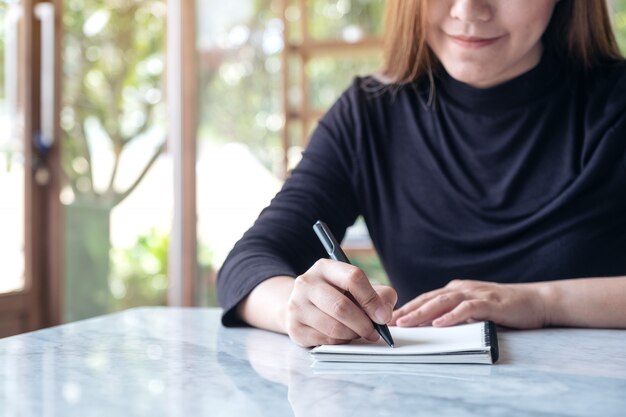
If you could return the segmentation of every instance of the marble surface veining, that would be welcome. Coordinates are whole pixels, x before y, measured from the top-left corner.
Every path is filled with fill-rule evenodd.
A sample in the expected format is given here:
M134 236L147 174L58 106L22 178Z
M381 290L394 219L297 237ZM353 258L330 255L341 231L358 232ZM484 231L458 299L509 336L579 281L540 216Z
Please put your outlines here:
M0 416L10 417L171 416L273 416L325 417L379 416L626 416L626 331L586 329L546 329L530 331L499 331L501 358L497 365L423 365L314 363L307 350L296 346L285 336L249 328L225 329L220 324L220 311L216 309L140 308L0 340Z

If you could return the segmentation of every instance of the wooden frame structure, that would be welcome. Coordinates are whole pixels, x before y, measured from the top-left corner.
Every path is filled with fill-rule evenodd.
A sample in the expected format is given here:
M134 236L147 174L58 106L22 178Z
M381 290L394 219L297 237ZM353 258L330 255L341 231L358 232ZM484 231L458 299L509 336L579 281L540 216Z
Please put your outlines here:
M23 124L24 128L22 137L24 160L25 213L24 218L24 264L25 284L22 290L0 295L0 337L11 335L61 323L62 289L61 285L62 255L61 245L62 227L61 205L59 200L61 168L60 163L59 124L54 125L54 135L56 139L47 151L43 151L34 144L33 139L41 130L40 119L41 97L41 67L40 63L41 51L40 26L34 16L33 10L40 0L21 0L22 15L18 36L21 40L18 60L20 101L24 106ZM61 28L56 23L54 56L55 68L54 87L59 92L60 82L59 47L61 43ZM54 22L60 21L61 0L54 0ZM55 106L58 112L59 99L57 94Z
M310 129L324 113L325 109L312 108L310 101L310 81L307 71L308 64L315 58L333 56L352 56L380 51L382 47L382 39L377 37L366 37L354 42L349 42L337 39L329 40L317 40L311 36L309 28L309 7L306 0L281 0L281 17L283 29L284 46L282 56L282 102L284 118L284 123L282 131L282 143L284 154L284 173L288 172L289 163L288 158L288 150L295 143L302 147L307 146ZM289 7L297 7L299 19L299 42L293 42L290 30L290 21L287 16ZM300 101L295 109L289 101L289 91L294 82L298 85ZM290 80L291 61L294 57L300 61L298 80ZM294 122L299 122L302 126L300 138L292 138L288 127Z

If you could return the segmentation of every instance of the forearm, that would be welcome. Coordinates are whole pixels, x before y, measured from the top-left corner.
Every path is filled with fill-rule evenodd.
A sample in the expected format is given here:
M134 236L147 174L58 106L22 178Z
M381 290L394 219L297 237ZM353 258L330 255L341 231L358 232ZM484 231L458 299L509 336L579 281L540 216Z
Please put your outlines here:
M265 280L252 290L252 292L237 306L237 313L241 319L252 326L281 333L286 333L286 313L287 303L294 285L294 278L286 276L279 276Z
M621 277L578 279L544 282L529 285L537 285L545 306L546 316L546 325L553 326L621 328L626 328L626 276Z

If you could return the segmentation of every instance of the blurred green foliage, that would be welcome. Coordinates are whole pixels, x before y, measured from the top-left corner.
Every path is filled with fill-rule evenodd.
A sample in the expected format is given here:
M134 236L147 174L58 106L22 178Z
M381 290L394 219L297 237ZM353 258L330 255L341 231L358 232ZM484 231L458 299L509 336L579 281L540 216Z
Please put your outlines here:
M350 256L351 263L364 271L370 281L375 284L385 285L389 285L388 277L377 255L373 254L364 254L360 255L356 255Z
M221 20L230 22L201 47L199 64L201 112L199 134L199 142L224 143L234 141L245 143L263 165L278 176L282 176L283 151L280 134L284 122L281 89L281 55L284 45L282 23L280 19L281 0L254 0L249 10L235 18L225 14ZM381 17L384 2L380 0L322 0L308 3L309 29L314 38L341 39L375 35L380 31ZM368 73L380 67L380 58L375 56L346 57L342 59L312 58L307 68L307 73L310 79L310 106L323 111L346 89L355 74ZM289 100L293 108L300 101L299 88L293 88L299 80L299 62L291 62ZM297 42L299 15L292 0L290 14L294 27L290 29L292 41ZM214 8L211 13L218 15L227 9ZM291 143L298 143L299 135L293 135L297 138ZM240 1L241 5L251 5L246 1ZM206 24L200 19L198 25Z
M268 0L253 0L253 6L244 18L238 19L230 17L230 26L224 27L220 33L213 33L208 45L199 50L199 72L200 110L198 138L199 142L210 141L214 143L239 142L247 144L257 157L266 167L272 168L279 159L281 118L281 99L280 54L282 47L280 40L281 26L276 14L276 1ZM209 11L217 15L224 12L217 8ZM207 24L200 20L197 25ZM226 20L230 16L219 16Z
M109 279L109 286L114 299L112 310L117 311L132 307L146 305L166 305L167 299L167 282L168 260L169 238L167 234L158 233L155 229L151 229L147 235L139 237L133 247L121 249L115 247L111 251L111 260L112 270Z
M614 28L618 42L620 46L622 53L626 55L626 0L613 0L613 22Z
M164 46L166 7L164 0L65 0L63 6L63 87L61 117L63 140L62 162L66 178L66 184L70 186L75 200L94 201L113 207L130 194L162 150L165 142L164 109L162 86L164 70ZM138 164L135 180L120 190L117 176L123 153L134 142L143 146L145 159L133 158L133 163ZM112 161L107 183L98 190L94 183L93 157L102 158L103 150L112 155Z
M308 30L312 39L319 40L340 39L351 41L364 37L378 36L382 34L382 18L385 4L384 0L318 0L307 2ZM287 12L289 23L289 41L294 42L302 42L302 33L300 23L300 15L297 9L297 0L289 0L289 5Z
M380 67L381 58L377 52L365 55L346 56L320 57L310 62L307 68L307 72L310 78L310 83L309 87L311 94L310 101L311 106L316 109L327 109L332 105L342 91L347 88L355 75L365 75L373 72Z
M109 279L109 286L114 299L111 309L116 311L138 306L167 304L168 268L168 256L170 237L168 233L160 232L152 228L147 234L139 237L134 245L129 248L112 248L111 253L112 270ZM199 280L205 282L211 279L214 275L212 254L209 249L200 245L198 265ZM216 305L216 298L213 288L209 286L208 305Z
M159 273L161 260L167 253L167 246L153 236L140 237L136 247L121 255L111 248L109 220L112 209L133 192L164 149L166 134L164 101L163 96L166 7L165 0L63 0L63 33L62 61L63 65L60 122L62 133L62 165L65 176L62 200L65 205L66 227L66 298L74 301L66 304L65 317L70 320L84 318L135 305L164 304L166 284L164 272ZM82 255L82 248L89 238L81 233L97 222L104 222L90 258ZM122 276L109 281L122 268ZM78 219L75 208L80 208L82 215Z

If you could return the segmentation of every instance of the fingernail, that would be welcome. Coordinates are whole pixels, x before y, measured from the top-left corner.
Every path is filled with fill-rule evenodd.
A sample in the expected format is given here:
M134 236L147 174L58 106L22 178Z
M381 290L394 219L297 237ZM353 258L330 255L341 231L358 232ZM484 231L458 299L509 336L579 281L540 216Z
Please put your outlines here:
M375 317L377 321L378 324L386 324L389 318L388 311L387 309L383 307L379 307L376 311L375 313Z

